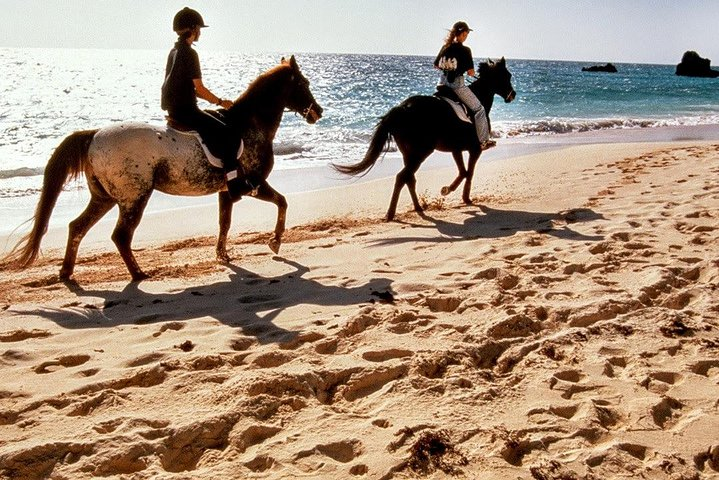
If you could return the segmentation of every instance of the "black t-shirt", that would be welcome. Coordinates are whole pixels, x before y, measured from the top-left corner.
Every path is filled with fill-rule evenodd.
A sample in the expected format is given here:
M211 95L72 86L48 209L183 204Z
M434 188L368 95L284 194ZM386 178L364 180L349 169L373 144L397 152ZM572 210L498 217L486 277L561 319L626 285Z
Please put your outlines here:
M201 72L199 58L196 51L184 41L178 41L168 55L164 82L162 86L161 106L165 110L170 111L197 107L197 100L193 80L201 78Z
M442 48L434 61L434 65L444 71L449 82L453 82L457 77L462 75L466 72L474 69L474 65L472 55L470 48L458 42L455 42Z

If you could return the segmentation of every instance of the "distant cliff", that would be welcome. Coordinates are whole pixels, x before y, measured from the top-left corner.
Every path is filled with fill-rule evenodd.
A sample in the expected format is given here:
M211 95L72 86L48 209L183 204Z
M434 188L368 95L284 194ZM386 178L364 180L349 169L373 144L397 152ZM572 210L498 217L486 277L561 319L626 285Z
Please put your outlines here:
M714 78L719 77L719 71L710 69L711 63L710 59L706 59L699 56L697 52L693 51L686 51L683 56L681 61L676 68L676 75L682 76L699 77L707 77Z

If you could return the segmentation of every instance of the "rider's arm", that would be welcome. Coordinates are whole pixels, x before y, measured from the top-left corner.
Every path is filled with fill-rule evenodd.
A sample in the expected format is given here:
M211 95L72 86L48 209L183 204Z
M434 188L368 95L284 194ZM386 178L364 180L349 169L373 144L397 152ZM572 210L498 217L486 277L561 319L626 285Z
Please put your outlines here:
M201 98L213 104L221 106L224 108L229 108L232 106L232 102L228 100L223 100L219 97L215 95L206 88L203 83L201 78L194 78L193 82L195 89L196 95Z

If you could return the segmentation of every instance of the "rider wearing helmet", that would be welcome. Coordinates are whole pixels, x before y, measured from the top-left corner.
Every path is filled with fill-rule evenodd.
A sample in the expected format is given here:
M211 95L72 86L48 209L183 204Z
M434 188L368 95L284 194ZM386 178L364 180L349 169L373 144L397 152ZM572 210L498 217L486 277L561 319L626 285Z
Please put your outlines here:
M162 90L161 107L168 112L170 119L197 130L212 152L222 160L226 175L228 191L234 200L248 191L246 180L243 176L236 157L240 140L234 137L225 123L217 117L198 108L197 97L226 109L233 105L232 101L222 99L214 94L203 84L198 53L192 48L192 44L199 39L201 28L207 27L201 15L195 10L185 7L176 14L173 20L173 29L178 35L178 39L168 57Z
M474 114L474 123L482 150L495 146L496 142L489 138L489 128L485 110L480 102L464 81L464 74L466 73L471 76L475 76L474 65L471 50L463 44L472 29L464 21L459 21L454 24L434 62L434 67L442 71L438 87L444 86L452 89L459 98Z

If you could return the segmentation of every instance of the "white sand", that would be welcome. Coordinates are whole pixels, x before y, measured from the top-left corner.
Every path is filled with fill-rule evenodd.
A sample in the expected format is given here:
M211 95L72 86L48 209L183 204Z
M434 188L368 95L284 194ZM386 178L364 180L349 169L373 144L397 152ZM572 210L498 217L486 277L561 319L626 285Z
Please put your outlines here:
M137 236L138 261L154 278L133 285L109 240L110 222L100 225L81 247L74 286L56 282L65 232L49 232L43 260L25 272L3 272L0 291L0 474L10 478L394 478L426 477L556 479L587 478L712 478L719 473L719 238L719 143L696 142L578 146L503 162L480 163L475 177L474 206L462 206L456 193L442 201L435 193L454 176L454 169L420 171L418 187L432 206L425 217L403 212L398 222L382 223L393 179L288 195L290 225L280 255L275 258L264 244L274 221L274 208L247 199L235 206L231 266L214 262L215 207L200 207L144 218ZM404 192L399 211L408 212L410 200Z

